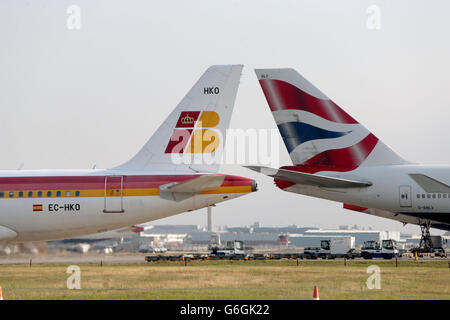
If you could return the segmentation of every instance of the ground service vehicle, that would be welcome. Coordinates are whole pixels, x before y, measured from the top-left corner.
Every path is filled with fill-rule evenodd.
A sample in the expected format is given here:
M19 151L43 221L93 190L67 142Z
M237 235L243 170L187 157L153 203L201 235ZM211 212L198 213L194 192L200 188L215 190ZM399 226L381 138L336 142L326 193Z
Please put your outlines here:
M419 257L424 255L422 254L431 254L435 256L444 257L446 257L448 253L447 244L447 239L441 236L434 236L428 235L428 237L425 241L421 240L421 244L417 247L412 249L411 251L413 254L417 253ZM425 242L425 245L423 245L423 242Z
M236 240L234 241L227 241L226 246L223 248L217 248L213 249L212 254L214 254L217 256L241 255L245 255L244 249L244 245L243 241L240 241Z
M311 258L321 258L325 259L342 258L353 258L357 257L355 250L355 238L351 236L347 237L336 237L324 240L321 240L321 244L320 248L304 248L304 255Z
M381 258L387 259L391 259L398 256L399 254L397 243L395 240L390 239L388 240L382 240L380 245L380 241L372 241L374 240L364 242L364 244L361 250L361 255L364 259Z

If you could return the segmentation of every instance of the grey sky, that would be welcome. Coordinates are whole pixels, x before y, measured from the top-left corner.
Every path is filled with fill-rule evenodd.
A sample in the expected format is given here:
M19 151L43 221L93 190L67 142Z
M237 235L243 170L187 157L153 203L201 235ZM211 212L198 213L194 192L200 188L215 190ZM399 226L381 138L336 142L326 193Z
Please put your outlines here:
M450 48L448 40L450 2L446 1L375 1L355 0L339 1L271 1L267 0L241 1L113 1L109 0L35 1L1 0L0 5L0 134L3 144L0 169L16 169L23 161L26 169L51 168L107 168L122 163L136 153L209 65L238 63L245 65L231 126L235 128L276 128L253 71L260 67L293 67L381 139L406 158L423 163L450 163L450 136L447 129L450 102L448 81ZM341 209L340 204L285 192L274 187L271 179L236 166L224 166L220 171L254 178L259 182L260 192L218 205L215 210L215 224L244 225L259 221L264 225L298 225L333 227L343 224L418 232L418 227L402 227L400 223ZM157 223L173 223L206 224L205 209L161 220ZM66 8L73 4L81 7L81 30L68 30ZM369 30L366 26L369 5L377 5L381 10L381 30ZM289 164L290 160L283 146L280 163Z

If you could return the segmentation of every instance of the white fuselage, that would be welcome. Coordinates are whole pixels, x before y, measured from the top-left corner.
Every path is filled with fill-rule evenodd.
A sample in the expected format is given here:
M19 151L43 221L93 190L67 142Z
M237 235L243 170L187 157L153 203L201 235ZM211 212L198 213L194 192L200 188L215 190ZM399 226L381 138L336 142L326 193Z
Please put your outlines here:
M0 171L0 241L16 242L49 240L67 238L106 231L142 223L205 207L210 205L241 196L255 190L250 179L231 176L226 176L222 186L218 190L198 193L182 201L165 200L159 196L159 185L182 181L202 174L163 172L129 172L114 170L62 170L54 171L34 170L32 171Z
M317 174L346 179L369 181L373 184L369 187L361 188L330 189L316 186L296 185L283 189L287 191L359 206L368 209L360 211L392 219L406 223L421 224L428 219L435 225L450 225L450 193L440 192L428 193L409 176L409 174L422 174L433 178L446 185L450 185L450 166L402 165L393 165L391 166L362 166L350 172L318 172Z

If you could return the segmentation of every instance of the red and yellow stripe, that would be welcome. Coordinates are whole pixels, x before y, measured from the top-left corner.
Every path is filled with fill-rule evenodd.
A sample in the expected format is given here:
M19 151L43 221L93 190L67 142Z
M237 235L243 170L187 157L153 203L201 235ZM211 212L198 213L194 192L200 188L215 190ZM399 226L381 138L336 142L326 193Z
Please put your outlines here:
M105 197L105 180L106 176L62 176L52 177L46 176L44 177L0 177L0 190L3 194L3 199L14 198L59 198L98 197ZM106 196L111 197L119 197L122 195L120 191L123 184L123 196L159 196L159 186L175 182L182 182L199 176L197 175L142 175L140 176L123 176L123 182L121 178L116 176L112 177L108 177L107 183ZM201 194L220 194L249 193L253 191L252 183L251 179L227 175L221 187L216 190L202 192ZM33 192L31 197L28 194L29 190ZM42 196L38 196L38 191L42 192ZM58 190L62 194L58 197L57 194ZM70 196L67 195L66 191L70 191ZM19 192L22 192L22 197L19 197ZM50 190L51 196L46 195ZM13 193L13 197L10 197L10 193ZM79 195L75 195L78 191Z

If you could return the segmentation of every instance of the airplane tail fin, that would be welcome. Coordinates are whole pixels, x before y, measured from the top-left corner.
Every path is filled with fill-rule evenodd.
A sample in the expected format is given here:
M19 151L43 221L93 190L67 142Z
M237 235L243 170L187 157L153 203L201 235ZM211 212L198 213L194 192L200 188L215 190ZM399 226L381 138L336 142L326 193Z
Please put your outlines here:
M394 165L408 163L352 117L337 105L296 71L290 69L259 69L255 70L257 76L271 111L294 165L310 168L309 172L328 171L351 171L361 166Z
M205 72L159 128L136 155L125 163L112 169L139 171L151 170L156 171L191 171L214 172L218 171L219 161L205 163L203 158L206 154L219 160L225 145L226 130L229 126L243 66L239 65L217 65L209 67Z

